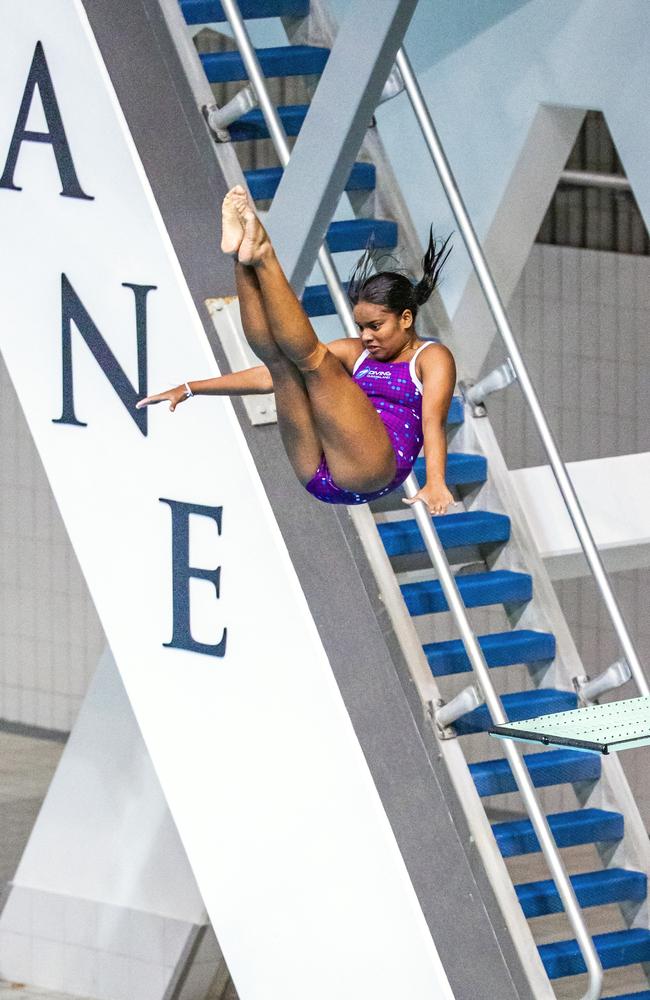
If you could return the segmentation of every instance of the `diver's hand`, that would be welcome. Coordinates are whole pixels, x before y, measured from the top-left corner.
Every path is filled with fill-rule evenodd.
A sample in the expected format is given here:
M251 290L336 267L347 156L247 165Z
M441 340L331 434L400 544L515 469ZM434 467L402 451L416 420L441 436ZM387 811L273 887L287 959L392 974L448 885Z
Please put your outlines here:
M183 384L166 391L146 397L136 403L136 408L141 408L147 405L169 400L170 404L169 409L172 413L178 404L188 398L187 390Z
M402 502L409 505L413 505L417 501L421 500L426 504L428 510L431 515L438 515L445 514L449 505L455 503L453 496L445 484L441 483L430 484L426 483L412 498L403 498Z

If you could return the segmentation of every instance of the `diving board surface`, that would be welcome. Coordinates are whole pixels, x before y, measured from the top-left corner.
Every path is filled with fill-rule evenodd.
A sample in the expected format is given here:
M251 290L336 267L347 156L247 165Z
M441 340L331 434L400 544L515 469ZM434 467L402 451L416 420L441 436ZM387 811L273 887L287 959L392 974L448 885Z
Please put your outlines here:
M544 745L560 745L607 754L625 749L650 745L650 697L639 697L601 705L593 705L569 711L555 713L501 726L495 726L489 730L491 735L529 742L538 742Z

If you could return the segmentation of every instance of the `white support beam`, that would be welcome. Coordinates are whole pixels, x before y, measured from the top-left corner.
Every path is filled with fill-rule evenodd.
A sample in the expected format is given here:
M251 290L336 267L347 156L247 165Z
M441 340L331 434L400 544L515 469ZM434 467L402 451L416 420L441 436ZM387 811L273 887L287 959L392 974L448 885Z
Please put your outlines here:
M373 114L416 6L413 0L384 0L380 5L363 0L353 0L343 20L303 125L283 174L268 215L268 224L278 256L294 289L300 292L309 276Z

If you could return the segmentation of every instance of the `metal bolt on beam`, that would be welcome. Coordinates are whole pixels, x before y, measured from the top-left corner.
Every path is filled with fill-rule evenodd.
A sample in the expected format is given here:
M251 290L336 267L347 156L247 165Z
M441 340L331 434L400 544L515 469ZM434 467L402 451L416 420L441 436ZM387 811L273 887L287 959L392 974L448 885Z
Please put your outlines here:
M474 685L468 685L447 703L440 701L433 709L433 718L439 730L442 738L449 738L456 735L455 731L451 728L458 719L483 704L484 700Z
M229 125L240 118L249 111L258 106L258 101L252 85L247 85L221 108L217 104L203 105L202 111L209 127L215 138L220 142L230 142L230 135L226 130Z
M471 406L474 417L484 417L487 413L484 402L488 395L505 388L517 380L517 374L511 361L509 357L507 360L477 382L473 380L461 380L458 385L466 402Z

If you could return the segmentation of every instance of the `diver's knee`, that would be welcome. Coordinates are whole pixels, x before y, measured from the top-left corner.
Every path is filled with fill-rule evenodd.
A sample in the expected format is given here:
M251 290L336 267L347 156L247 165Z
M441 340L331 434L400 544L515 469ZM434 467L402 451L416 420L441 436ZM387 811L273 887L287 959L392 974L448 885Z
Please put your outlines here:
M319 341L313 351L302 359L295 359L294 363L299 370L303 373L311 373L317 371L322 364L325 358L329 353L328 347Z

